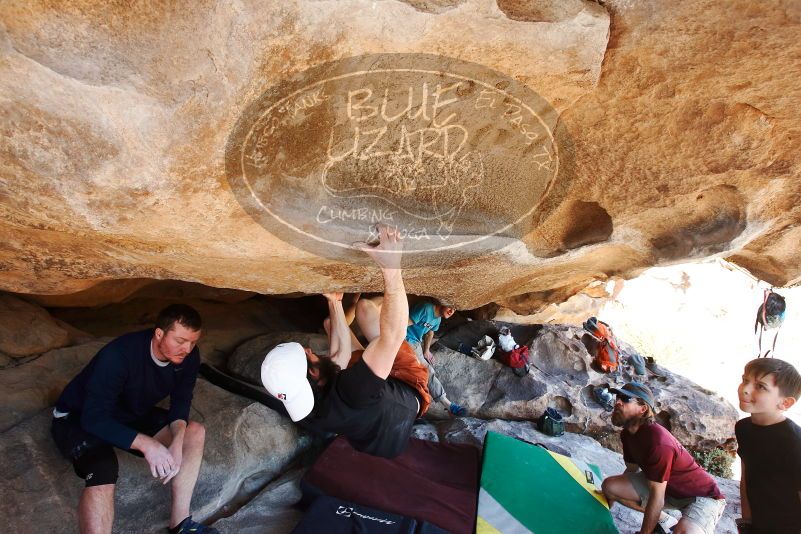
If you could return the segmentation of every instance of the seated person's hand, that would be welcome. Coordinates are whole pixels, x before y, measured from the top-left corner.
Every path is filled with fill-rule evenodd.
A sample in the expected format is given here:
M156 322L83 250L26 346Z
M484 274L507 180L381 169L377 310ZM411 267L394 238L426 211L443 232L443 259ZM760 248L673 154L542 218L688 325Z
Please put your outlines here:
M168 480L176 469L175 460L169 450L163 445L153 439L153 442L143 453L150 467L152 476L163 481Z
M176 443L178 442L174 442L168 449L173 458L173 468L172 472L168 474L168 476L162 479L162 483L166 484L179 473L181 467L182 461L182 444Z
M432 354L430 350L426 350L423 356L426 360L427 361L431 364L433 364L435 359L434 355Z

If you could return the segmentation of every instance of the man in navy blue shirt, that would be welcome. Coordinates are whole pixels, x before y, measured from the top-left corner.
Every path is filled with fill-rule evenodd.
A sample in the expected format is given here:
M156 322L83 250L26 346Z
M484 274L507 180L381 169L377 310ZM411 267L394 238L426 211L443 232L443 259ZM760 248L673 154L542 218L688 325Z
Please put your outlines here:
M197 311L187 305L173 304L161 311L157 318L155 328L124 335L107 344L65 388L55 405L52 434L61 453L72 462L75 473L86 481L78 507L79 528L82 533L111 533L114 513L114 490L118 475L118 463L113 447L144 456L153 476L165 484L172 481L172 502L169 529L172 533L195 532L218 533L215 529L204 526L190 519L189 506L202 459L205 431L202 425L189 419L189 411L200 362L200 356L196 344L201 334L201 320ZM170 410L154 406L169 395Z

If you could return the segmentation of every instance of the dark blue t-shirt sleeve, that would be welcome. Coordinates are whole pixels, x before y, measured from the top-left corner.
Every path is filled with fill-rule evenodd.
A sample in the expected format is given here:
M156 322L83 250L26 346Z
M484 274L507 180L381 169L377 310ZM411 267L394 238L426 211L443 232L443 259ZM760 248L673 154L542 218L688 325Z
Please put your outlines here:
M81 416L81 424L86 431L104 440L121 449L129 449L137 434L135 430L113 418L113 412L122 393L129 373L124 356L115 345L107 345L98 354L93 373L88 380L85 399Z
M170 396L170 408L168 414L168 424L176 420L183 420L188 422L192 398L200 363L199 351L196 346L181 365L185 368L176 374L180 377L176 380L175 386Z
M362 358L358 362L351 367L340 372L337 378L336 386L338 395L347 405L353 408L357 408L374 404L380 400L385 384L384 380L375 375Z

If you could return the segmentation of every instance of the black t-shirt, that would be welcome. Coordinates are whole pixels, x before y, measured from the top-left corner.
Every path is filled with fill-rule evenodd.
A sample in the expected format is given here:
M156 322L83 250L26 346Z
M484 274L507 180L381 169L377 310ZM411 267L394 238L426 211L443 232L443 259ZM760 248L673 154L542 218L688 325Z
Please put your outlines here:
M410 386L393 378L384 380L376 376L363 360L359 360L355 365L337 374L327 396L322 399L305 421L319 429L344 435L355 449L372 455L391 458L405 451L419 407L417 395Z
M801 428L789 419L777 424L766 426L755 425L750 417L738 421L734 428L738 443L738 453L743 460L748 500L751 508L753 526L761 532L769 532L773 534L801 534L801 501L798 494L801 489Z

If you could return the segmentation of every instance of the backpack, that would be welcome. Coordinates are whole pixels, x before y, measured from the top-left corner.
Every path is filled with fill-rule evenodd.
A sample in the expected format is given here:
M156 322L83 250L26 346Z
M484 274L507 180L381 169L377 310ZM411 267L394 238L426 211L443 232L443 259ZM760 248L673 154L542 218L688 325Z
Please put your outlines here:
M492 357L495 351L496 347L494 340L489 335L485 335L471 351L471 355L477 359L488 360Z
M764 290L763 303L758 307L754 330L754 334L759 328L759 352L758 357L763 357L761 349L761 340L763 331L770 329L777 329L773 342L772 348L765 352L764 357L767 357L770 352L775 350L775 346L778 335L778 330L782 324L785 316L786 308L786 303L784 297L770 289Z
M498 351L498 358L503 364L515 369L523 367L528 363L529 355L529 351L527 345L521 345L509 352L503 351Z
M560 413L553 408L548 407L540 417L537 422L537 426L540 431L550 436L559 436L563 435L565 431L563 419Z
M620 359L620 351L611 329L608 324L598 320L594 317L590 317L583 325L584 329L596 342L595 354L592 354L594 365L605 373L617 371Z
M527 345L521 345L509 352L503 351L498 351L498 359L505 365L512 368L514 373L518 376L524 376L528 374L529 370L529 366L528 362L529 358L529 351Z

